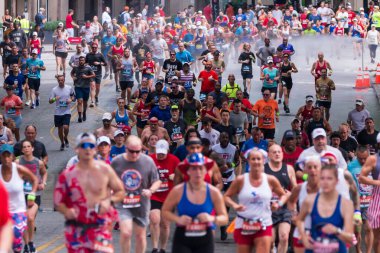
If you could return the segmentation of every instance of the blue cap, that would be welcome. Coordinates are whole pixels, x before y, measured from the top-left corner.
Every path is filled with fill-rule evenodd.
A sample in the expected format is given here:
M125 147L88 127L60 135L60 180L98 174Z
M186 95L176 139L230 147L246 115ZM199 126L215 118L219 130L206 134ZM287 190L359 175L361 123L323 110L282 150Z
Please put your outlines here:
M188 165L192 166L190 165L197 166L203 166L205 163L205 156L204 158L203 154L199 153L193 153L195 154L188 155L186 159L188 164Z
M9 144L3 144L0 149L0 153L6 152L10 152L8 153L13 154L14 150L13 146Z
M141 88L141 93L144 94L145 93L149 93L148 89L144 88L142 90Z

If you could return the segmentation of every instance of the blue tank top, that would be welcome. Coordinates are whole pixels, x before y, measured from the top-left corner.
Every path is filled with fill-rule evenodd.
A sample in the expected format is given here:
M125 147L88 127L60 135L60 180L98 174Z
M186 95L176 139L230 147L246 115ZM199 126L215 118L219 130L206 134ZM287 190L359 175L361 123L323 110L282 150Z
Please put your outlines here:
M206 189L206 198L204 203L202 204L194 204L189 201L187 197L187 183L184 184L183 193L181 199L177 206L178 214L179 216L186 215L193 218L197 217L197 215L204 212L210 214L211 214L212 211L214 207L212 201L210 192L208 183Z
M361 34L359 30L354 27L353 28L352 33L352 37L354 37L361 38Z
M339 253L346 253L347 249L345 243L337 238L337 236L333 235L326 235L322 233L321 228L325 225L329 223L339 228L343 229L344 221L340 211L341 205L341 195L339 194L338 200L335 209L333 213L330 217L325 218L320 216L318 210L317 204L319 199L320 194L319 192L316 196L310 216L312 221L311 228L311 236L313 240L317 240L317 238L327 238L337 240L339 243ZM312 253L312 250L306 250L305 253Z
M332 34L337 26L335 25L336 26L330 25L329 28L329 34Z
M129 119L127 110L124 110L124 116L122 117L119 116L119 111L117 108L116 112L115 117L116 124L119 126L123 126L124 125L128 126L129 122Z

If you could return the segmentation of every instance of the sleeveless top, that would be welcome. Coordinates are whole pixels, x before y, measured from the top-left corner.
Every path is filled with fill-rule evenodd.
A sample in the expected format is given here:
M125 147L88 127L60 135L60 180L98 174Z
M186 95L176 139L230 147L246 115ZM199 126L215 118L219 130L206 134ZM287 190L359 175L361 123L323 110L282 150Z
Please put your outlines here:
M123 56L123 52L124 50L123 46L120 46L118 49L114 44L112 47L112 55L116 55Z
M7 143L9 141L7 133L7 127L5 126L3 126L3 131L1 135L0 136L0 142L3 141L5 141ZM0 148L2 145L4 144L0 144Z
M357 30L357 27L353 26L352 26L353 30L352 28L352 37L361 38L361 34L358 28Z
M191 71L188 72L190 73L185 74L182 69L180 72L180 79L178 80L183 81L184 81L183 85L186 90L190 89L191 87L192 89L193 79L193 72Z
M344 28L342 27L336 27L335 31L335 35L340 36L344 36Z
M269 163L266 163L264 166L264 170L265 174L271 175L277 178L279 181L283 189L290 190L291 183L290 178L288 174L287 164L286 163L282 163L282 166L280 170L278 171L274 171L270 168Z
M245 172L244 177L244 183L242 188L238 195L238 202L246 207L246 210L237 212L238 218L236 219L235 228L237 229L241 228L243 224L243 219L239 217L243 217L249 219L262 219L262 224L267 227L272 225L272 221L271 214L272 216L271 207L272 191L269 185L268 178L266 174L262 172L262 182L260 186L256 187L252 186L250 182L250 174Z
M143 62L143 66L147 68L143 70L143 74L148 74L147 71L149 68L150 72L149 74L152 75L154 75L154 66L155 64L153 60L149 62L145 61Z
M35 176L37 176L39 182L41 182L41 177L39 165L39 159L35 157L30 161L25 160L24 156L20 156L19 160L19 164L24 166L30 170ZM24 193L28 193L32 191L32 184L30 181L26 180L24 182ZM41 195L42 192L37 190L36 195Z
M67 52L66 41L65 39L61 38L55 38L56 46L55 51L57 52L61 52L65 53Z
M133 62L132 57L130 57L127 59L126 60L124 56L121 60L121 63L123 67L123 69L121 69L120 76L120 81L133 81L134 75L133 66Z
M287 73L287 72L292 70L291 62L288 62L288 65L286 65L285 66L284 61L281 66L281 74L284 74ZM281 79L292 79L291 75L289 76L283 76L281 75Z
M124 116L121 117L119 114L119 109L117 109L115 115L115 120L117 125L119 129L123 127L123 126L127 126L129 125L129 121L128 112L125 108L124 111Z
M27 61L29 58L30 57L25 58L21 56L20 58L21 64L21 73L25 76L29 75L28 74L27 65Z
M332 26L334 25L330 25L329 28L329 34L332 34L337 26L337 25Z
M190 103L187 102L185 98L183 108L183 118L186 124L189 125L197 125L196 118L197 120L197 114L196 101L195 99Z
M178 216L186 215L192 218L196 218L198 214L202 213L206 213L210 214L213 210L214 206L211 197L210 189L209 188L209 184L206 184L206 195L205 202L202 204L195 204L189 201L188 197L187 196L187 183L184 183L183 192L181 199L177 206Z
M312 119L310 120L308 125L307 128L307 133L310 141L311 139L312 141L311 135L314 129L318 128L322 128L326 130L324 125L323 123L324 121L322 117L319 121L315 121Z
M39 47L40 43L39 39L34 39L36 40L31 40L30 46L32 51L34 49L36 49L34 48L38 49L38 54L40 54L40 50L41 50Z
M339 253L344 253L348 251L344 242L339 240L336 235L324 235L321 230L323 226L329 223L339 228L343 229L344 221L340 211L341 207L341 195L339 195L337 203L335 209L333 213L330 217L325 218L320 216L318 209L318 202L320 194L317 193L310 215L312 219L311 228L311 236L313 240L317 240L317 238L326 238L338 240L339 244ZM310 250L304 251L308 253L314 252Z
M314 108L313 106L310 110L306 108L306 107L305 105L301 114L302 118L301 126L302 124L302 127L304 123L308 120L312 118L312 113Z
M298 203L297 201L298 207L301 207L308 194L307 189L307 182L303 182L301 185L301 187L298 198ZM304 225L305 230L310 230L311 228L311 216L309 215L305 216ZM296 227L293 234L293 237L296 238L300 239L300 236L298 228Z
M18 172L16 163L12 162L12 174L11 178L7 183L4 179L1 172L2 166L1 164L0 167L0 179L7 190L9 197L9 212L13 214L15 213L19 213L26 212L26 205L24 193L23 188L24 181L23 180L20 176Z
M323 69L327 69L327 64L325 60L324 59L322 66L321 66L319 61L316 62L315 73L318 76L314 78L316 79L314 80L316 80L321 77L321 70Z
M141 99L138 103L138 105L137 112L145 114L142 116L138 115L137 118L137 120L142 121L144 122L148 120L151 109L151 107L149 104L148 106L146 105L145 104Z

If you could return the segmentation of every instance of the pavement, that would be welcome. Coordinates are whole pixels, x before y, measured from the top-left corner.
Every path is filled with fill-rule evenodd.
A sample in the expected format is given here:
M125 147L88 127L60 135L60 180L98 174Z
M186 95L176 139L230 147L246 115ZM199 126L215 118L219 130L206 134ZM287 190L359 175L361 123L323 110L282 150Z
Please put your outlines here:
M121 95L115 92L114 80L102 80L99 107L89 108L87 122L77 123L76 106L72 104L72 115L69 139L71 147L63 151L59 151L60 143L53 123L54 105L49 105L48 100L52 88L57 85L55 78L55 62L54 55L50 51L49 45L45 45L46 50L42 57L47 67L46 71L42 72L41 91L41 106L33 110L26 107L23 111L23 121L21 129L27 124L36 124L38 131L37 138L45 144L49 155L49 173L47 187L43 196L42 206L37 218L37 229L35 241L39 253L47 253L66 252L64 245L63 232L63 216L53 210L53 188L60 171L64 168L66 163L75 153L73 148L75 136L84 131L92 131L102 126L101 117L104 112L112 112L116 107L116 98ZM346 45L344 55L337 59L333 51L326 50L326 58L331 64L334 70L332 78L335 82L337 88L333 93L333 99L330 122L336 131L339 124L346 121L348 112L355 107L354 102L356 98L364 99L367 109L372 113L377 127L380 127L380 106L377 99L375 89L370 88L358 90L354 89L356 71L361 64L361 59L354 59L350 45ZM280 122L277 126L276 141L280 140L284 131L290 128L290 123L299 107L303 105L305 96L309 94L314 95L314 79L310 74L311 65L306 64L305 57L306 52L302 44L298 41L290 41L295 45L296 53L292 58L300 72L293 75L294 86L291 93L290 104L291 113L287 114L280 107ZM261 83L258 76L259 69L255 66L253 84L250 92L250 101L254 102L261 98ZM235 251L235 246L231 234L226 242L220 241L218 231L216 237L216 252L226 253ZM240 73L240 65L231 59L223 77L223 86L226 82L228 73L234 73L238 84L243 85ZM118 244L119 232L114 231L115 252L121 252ZM314 49L313 60L317 57L316 52L326 44L320 43ZM366 49L364 61L369 63L369 53ZM72 81L68 74L66 84L73 85ZM152 250L149 237L148 240L148 251ZM5 91L0 89L0 97L5 96ZM367 64L370 69L376 68L374 64ZM171 243L169 243L168 252L170 252ZM0 70L0 79L2 76L2 70Z

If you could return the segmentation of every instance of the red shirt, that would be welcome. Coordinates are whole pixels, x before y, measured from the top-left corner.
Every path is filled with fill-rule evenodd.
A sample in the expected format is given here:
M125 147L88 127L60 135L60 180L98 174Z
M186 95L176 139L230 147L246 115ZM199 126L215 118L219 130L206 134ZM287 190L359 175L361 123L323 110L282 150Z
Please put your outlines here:
M169 179L169 175L174 174L175 168L179 165L180 161L177 157L171 154L167 154L167 155L166 159L162 160L158 160L156 156L156 154L152 154L150 155L154 162L157 167L159 178L160 179L162 183L159 189L151 196L151 200L154 200L160 202L164 202L171 189L173 188L173 181Z
M276 26L278 25L278 23L276 19L272 17L273 18L265 18L264 23L263 21L263 26L267 27L265 26L267 26L269 21L273 21Z
M352 11L349 11L348 14L348 22L349 26L353 25L353 20L356 16L356 13Z
M162 10L164 9L160 9L159 12L159 13L161 17L165 17L166 16L164 11Z
M283 162L294 167L295 164L303 150L302 148L298 147L296 147L295 151L292 153L287 153L284 148L285 147L282 147L283 155Z
M303 29L306 29L309 21L307 17L307 14L303 13L300 15L300 17L301 25Z
M66 29L71 28L73 28L72 21L73 21L72 16L73 15L68 14L66 17Z
M253 106L249 101L249 100L244 98L242 101L242 111L247 112L249 112L249 110L252 110ZM232 102L229 109L232 111L234 108L234 103Z
M168 45L169 46L174 42L173 38L175 35L176 37L176 32L172 29L168 30L165 30L164 33L163 37L166 42ZM167 34L170 34L172 37L171 37Z
M200 92L204 93L208 93L214 91L215 89L215 80L219 80L218 79L218 75L215 71L211 70L210 71L204 70L202 71L201 71L198 77L198 79L200 78L204 79L202 81L201 88ZM209 80L209 79L211 76L214 80Z
M0 200L1 198L0 205L0 229L8 222L10 218L9 209L9 205L8 194L5 188L1 182L0 180Z
M3 98L0 104L1 106L5 106L5 112L7 116L11 116L15 115L17 116L21 114L20 109L14 109L14 106L18 106L22 105L22 101L20 97L16 95L12 94L11 98L7 96Z
M208 4L203 10L204 15L207 20L210 21L212 20L212 9L210 4Z

